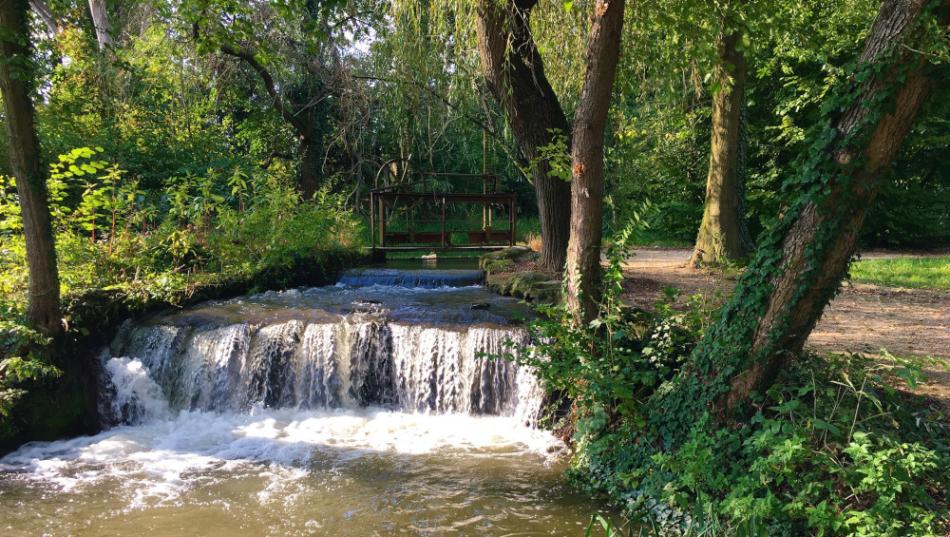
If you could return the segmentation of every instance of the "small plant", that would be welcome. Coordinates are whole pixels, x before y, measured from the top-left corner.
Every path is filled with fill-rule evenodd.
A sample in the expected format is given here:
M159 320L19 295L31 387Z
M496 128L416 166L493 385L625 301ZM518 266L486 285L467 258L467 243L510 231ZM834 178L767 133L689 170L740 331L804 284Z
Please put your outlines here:
M288 174L263 172L247 174L240 168L228 173L212 167L202 174L186 173L166 180L162 189L142 190L142 180L103 156L103 147L71 149L51 164L48 187L64 306L72 328L83 323L69 307L90 290L108 289L132 305L155 299L178 303L200 286L251 278L265 271L287 267L304 258L316 263L325 252L358 248L359 227L353 213L345 207L343 197L322 190L309 202L302 201ZM28 279L19 205L12 178L0 176L0 435L12 433L14 420L6 419L22 396L40 380L58 377L59 371L28 351L36 335L23 327Z

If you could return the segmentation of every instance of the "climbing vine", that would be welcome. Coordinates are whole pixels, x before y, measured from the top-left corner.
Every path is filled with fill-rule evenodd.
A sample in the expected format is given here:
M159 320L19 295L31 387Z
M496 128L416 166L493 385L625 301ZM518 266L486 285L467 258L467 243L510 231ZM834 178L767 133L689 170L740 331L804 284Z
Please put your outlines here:
M657 432L667 446L674 444L692 429L696 417L708 411L730 391L730 380L750 368L769 363L771 357L782 352L790 317L809 293L818 293L811 300L807 314L813 322L837 291L843 273L830 275L830 283L816 288L816 281L821 281L830 252L855 219L866 208L877 186L875 178L861 177L866 160L862 151L883 115L893 109L895 95L918 62L907 60L907 52L898 46L892 46L869 61L854 63L848 68L854 75L826 101L823 108L826 120L809 135L814 142L801 172L783 185L782 196L790 202L781 215L762 236L755 256L737 283L735 291L719 317L692 355L686 370L652 399ZM815 220L813 234L804 238L802 268L790 267L786 255L792 235L807 212L813 212ZM768 313L777 281L791 274L794 278L792 292L786 296L760 344L756 340L764 316ZM930 2L917 21L931 20L939 2ZM847 131L841 132L840 121L849 114L856 121ZM919 34L924 23L905 30L905 34Z

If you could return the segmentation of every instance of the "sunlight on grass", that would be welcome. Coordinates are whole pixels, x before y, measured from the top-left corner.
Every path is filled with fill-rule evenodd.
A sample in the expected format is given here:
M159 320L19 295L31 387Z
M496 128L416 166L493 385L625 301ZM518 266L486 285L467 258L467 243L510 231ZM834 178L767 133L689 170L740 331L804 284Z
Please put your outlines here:
M926 288L935 289L950 289L950 255L933 257L917 258L882 259L870 259L857 261L852 265L851 270L852 281L891 287Z

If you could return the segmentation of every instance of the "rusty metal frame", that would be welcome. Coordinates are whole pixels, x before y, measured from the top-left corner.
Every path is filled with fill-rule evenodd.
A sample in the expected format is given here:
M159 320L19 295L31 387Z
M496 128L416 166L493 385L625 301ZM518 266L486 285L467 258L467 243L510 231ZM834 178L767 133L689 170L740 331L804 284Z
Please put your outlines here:
M483 250L503 248L514 245L516 240L517 212L517 199L515 194L498 192L498 177L491 174L428 173L422 181L387 186L370 190L369 194L371 250L429 250L433 249L448 250ZM395 206L399 201L416 202L430 201L440 208L440 218L439 245L430 244L401 246L387 245L386 210ZM446 228L446 207L455 204L481 204L483 208L483 228L481 232L485 234L485 240L478 244L451 245L448 239L449 234ZM483 193L473 193L434 191L412 191L432 182L431 177L443 177L481 178ZM508 230L503 230L507 244L491 244L493 235L492 224L492 205L502 205L508 208L509 223ZM414 237L415 233L410 230L409 243Z

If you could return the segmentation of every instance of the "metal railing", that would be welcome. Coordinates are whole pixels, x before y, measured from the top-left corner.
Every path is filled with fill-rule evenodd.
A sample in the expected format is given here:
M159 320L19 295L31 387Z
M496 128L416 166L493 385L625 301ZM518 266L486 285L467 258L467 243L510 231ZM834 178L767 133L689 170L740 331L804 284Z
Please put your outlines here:
M515 245L517 224L516 195L499 191L499 177L493 174L474 174L443 172L415 173L420 179L413 181L404 181L372 189L369 194L371 243L373 249L488 249ZM480 229L463 229L464 240L456 245L451 236L460 232L448 229L447 209L453 205L482 205L482 224ZM482 184L481 192L460 191L451 180L460 178L464 180L480 179ZM507 229L494 229L495 211L499 208L507 209L508 223ZM425 210L434 210L438 216L437 220L416 219L416 214ZM390 224L401 216L405 218L405 230L392 230ZM438 223L438 230L417 230L418 224ZM449 181L438 181L444 177Z

